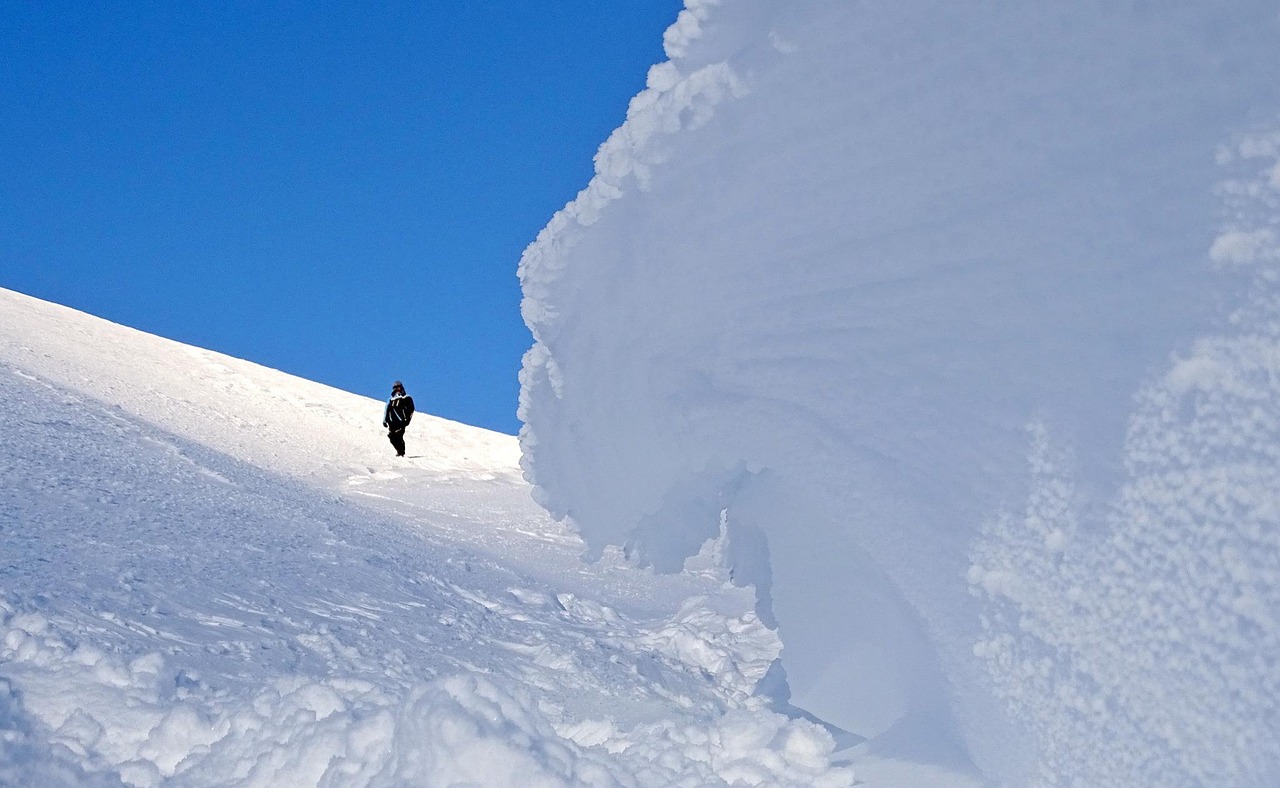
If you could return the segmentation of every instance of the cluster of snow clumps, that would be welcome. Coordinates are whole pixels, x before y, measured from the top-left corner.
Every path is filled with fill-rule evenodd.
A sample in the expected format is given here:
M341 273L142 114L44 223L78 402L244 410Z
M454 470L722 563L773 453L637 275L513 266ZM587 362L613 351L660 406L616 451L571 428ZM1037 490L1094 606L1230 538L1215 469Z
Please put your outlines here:
M977 650L1014 715L1035 734L1041 756L1040 785L1262 785L1280 777L1280 530L1280 244L1271 243L1230 261L1253 263L1251 293L1221 336L1202 338L1160 378L1141 390L1126 443L1126 481L1100 532L1082 530L1071 461L1041 424L1034 428L1031 492L1021 515L1008 514L992 524L977 548L969 577L978 593L992 602ZM1246 137L1223 160L1245 171L1219 188L1227 200L1228 225L1213 249L1240 248L1239 238L1262 239L1280 222L1280 135Z
M0 781L7 784L159 786L165 784L236 786L296 785L377 786L474 784L500 788L613 788L617 786L851 786L851 770L831 767L832 738L822 727L770 712L757 704L726 712L708 723L679 718L664 719L623 731L608 721L567 723L547 713L533 695L478 674L457 674L414 685L402 697L358 679L282 677L247 698L209 688L198 676L174 670L158 652L125 661L93 647L73 645L48 618L1 603L0 657L10 678L0 682Z

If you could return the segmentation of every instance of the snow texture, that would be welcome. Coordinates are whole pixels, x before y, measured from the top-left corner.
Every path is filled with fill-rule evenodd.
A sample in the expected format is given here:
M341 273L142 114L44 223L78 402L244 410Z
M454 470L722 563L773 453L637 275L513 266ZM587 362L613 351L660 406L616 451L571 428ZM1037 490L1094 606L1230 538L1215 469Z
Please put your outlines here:
M11 292L0 290L0 631L0 786L583 786L852 785L849 763L833 763L834 738L820 724L779 713L753 692L780 652L777 634L759 622L751 595L731 585L711 549L685 573L664 577L629 567L614 553L594 565L581 564L582 541L536 506L518 472L515 439L419 414L408 432L409 458L396 458L379 428L383 405L241 361L153 337Z
M969 578L995 604L975 653L986 660L999 690L1021 722L1036 731L1042 750L1040 783L1091 785L1275 785L1280 777L1280 505L1280 246L1259 247L1251 292L1223 334L1203 338L1139 392L1125 444L1126 479L1098 532L1081 532L1072 462L1042 425L1034 426L1030 493L1024 509L997 519L978 546ZM1224 194L1243 199L1221 239L1266 233L1254 223L1280 220L1280 191L1257 173L1260 158L1264 174L1280 163L1280 135L1250 137L1236 147L1244 173L1221 186ZM1266 154L1253 153L1267 140Z
M596 553L620 544L633 562L674 572L724 525L734 581L757 589L759 617L782 637L786 684L772 682L776 697L870 740L859 751L935 764L1003 785L1275 785L1280 778L1275 677L1280 674L1277 519L1274 269L1280 259L1276 114L1280 109L1280 16L1271 2L1004 4L691 1L664 39L670 61L654 67L622 126L599 148L595 178L543 231L522 257L523 313L536 339L521 370L522 465L543 506L576 526Z

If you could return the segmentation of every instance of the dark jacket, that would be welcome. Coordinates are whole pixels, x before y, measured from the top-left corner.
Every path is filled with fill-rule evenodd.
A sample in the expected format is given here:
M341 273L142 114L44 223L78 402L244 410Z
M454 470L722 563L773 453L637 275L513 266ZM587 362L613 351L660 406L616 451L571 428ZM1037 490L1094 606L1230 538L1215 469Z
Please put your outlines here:
M384 426L394 429L402 429L408 425L414 412L414 406L412 398L406 394L398 393L392 396L387 405L384 415Z

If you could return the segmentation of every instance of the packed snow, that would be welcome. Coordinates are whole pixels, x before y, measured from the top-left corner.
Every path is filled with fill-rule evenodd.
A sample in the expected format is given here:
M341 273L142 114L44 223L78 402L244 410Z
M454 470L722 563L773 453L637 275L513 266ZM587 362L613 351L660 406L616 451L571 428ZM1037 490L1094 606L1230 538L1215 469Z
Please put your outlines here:
M523 466L543 505L578 528L596 553L620 545L631 560L673 573L720 532L735 582L756 588L758 616L781 636L782 658L764 692L870 741L859 749L946 767L996 785L1269 786L1280 784L1280 287L1280 14L1272 2L994 4L820 0L689 0L625 122L599 149L594 180L542 232L521 260L525 318L536 338L522 369Z
M174 343L12 292L0 291L0 668L0 785L369 786L558 786L851 785L853 772L828 728L778 711L754 690L779 653L778 636L758 620L750 595L728 583L715 543L679 575L663 577L627 564L617 552L584 564L580 538L537 507L519 473L516 439L419 414L408 431L409 457L398 459L379 428L383 404L224 356ZM867 760L872 773L895 765Z

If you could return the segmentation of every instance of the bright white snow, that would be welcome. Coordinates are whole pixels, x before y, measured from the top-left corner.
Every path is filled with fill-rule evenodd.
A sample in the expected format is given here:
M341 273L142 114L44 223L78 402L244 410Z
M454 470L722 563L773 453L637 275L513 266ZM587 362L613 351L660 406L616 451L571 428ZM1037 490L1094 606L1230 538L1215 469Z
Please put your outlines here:
M579 539L536 507L519 477L515 439L419 414L409 430L409 458L397 460L379 427L382 404L0 290L0 719L0 785L487 786L850 785L852 771L832 761L833 737L820 726L776 713L752 693L780 648L709 551L679 576L662 577L624 565L617 554L584 566Z
M522 369L521 441L421 415L409 431L410 458L395 460L378 426L382 404L0 290L0 785L785 785L960 786L1272 786L1280 783L1280 132L1280 16L1271 2L851 3L840 0L691 0L663 39L668 54L597 157L597 177L544 230L522 259L523 312L537 339Z
M625 122L599 150L595 179L543 231L521 261L525 317L537 340L522 369L523 464L541 502L576 525L595 549L624 544L629 556L673 572L724 524L735 580L757 586L761 620L777 624L792 703L872 740L864 749L968 769L1009 785L1280 785L1280 478L1280 344L1275 307L1280 231L1280 70L1280 16L1273 2L852 3L841 0L689 0Z

